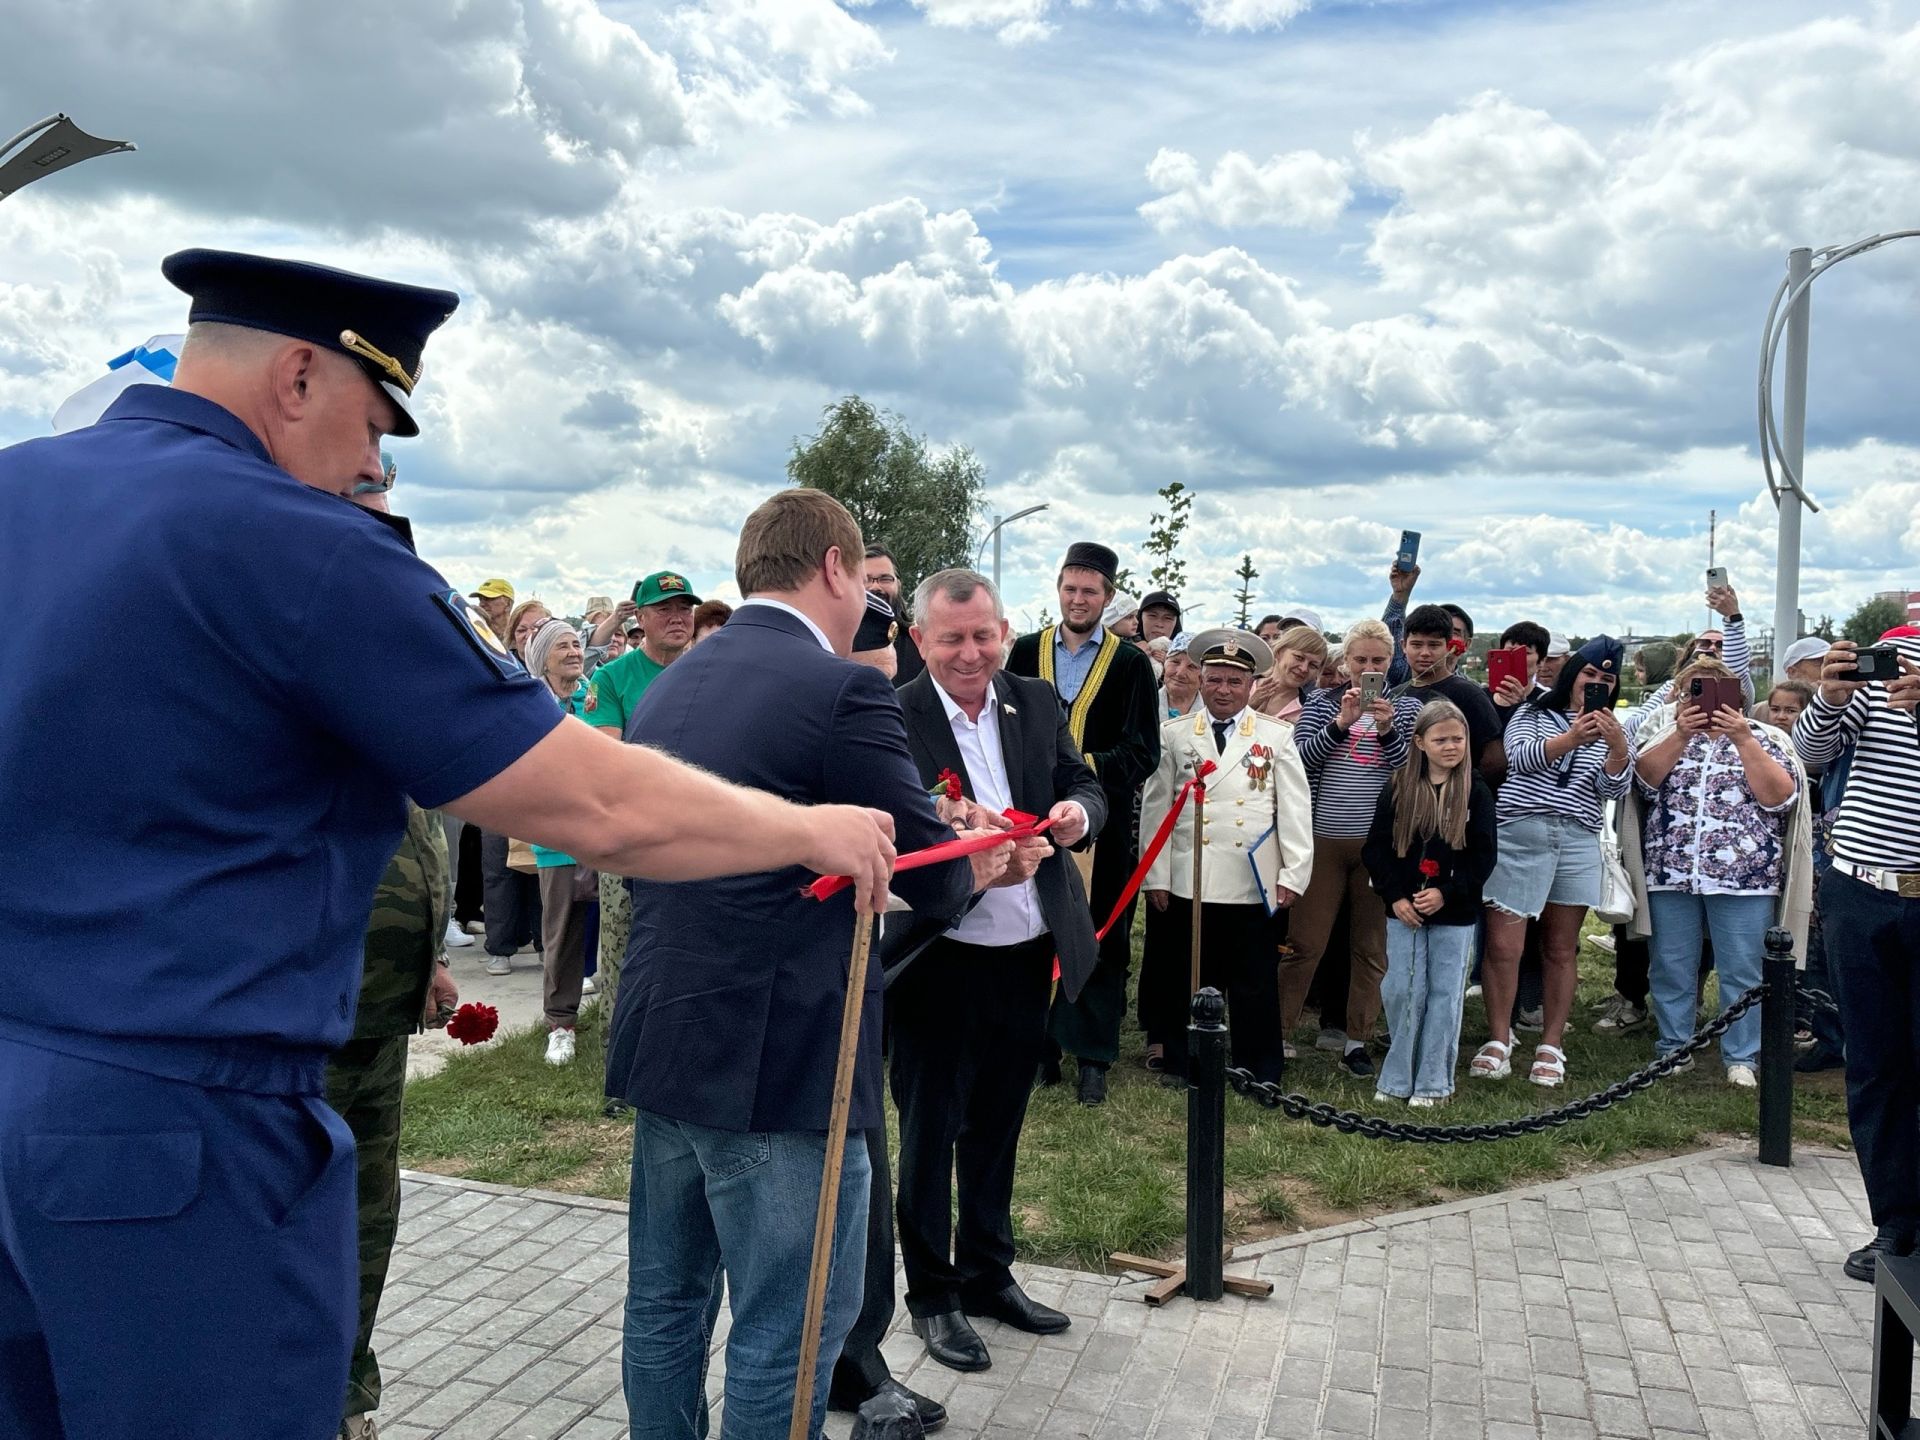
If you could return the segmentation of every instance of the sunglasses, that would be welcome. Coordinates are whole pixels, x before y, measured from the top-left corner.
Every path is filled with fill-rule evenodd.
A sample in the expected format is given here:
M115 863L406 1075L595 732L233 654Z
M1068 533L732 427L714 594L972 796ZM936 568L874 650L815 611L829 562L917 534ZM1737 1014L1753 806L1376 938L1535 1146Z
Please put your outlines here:
M376 494L387 493L392 489L397 477L397 466L393 460L386 459L380 481L359 481L350 493L354 495Z
M1699 652L1709 652L1718 653L1723 650L1723 642L1702 640L1695 643L1695 649Z

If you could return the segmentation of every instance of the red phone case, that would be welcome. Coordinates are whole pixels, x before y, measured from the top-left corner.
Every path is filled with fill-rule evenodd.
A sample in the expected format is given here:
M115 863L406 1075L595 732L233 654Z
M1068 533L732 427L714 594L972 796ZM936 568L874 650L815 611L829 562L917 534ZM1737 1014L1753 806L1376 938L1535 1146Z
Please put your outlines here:
M1506 678L1513 678L1525 686L1528 682L1524 648L1507 648L1489 650L1487 657L1490 688L1497 691Z

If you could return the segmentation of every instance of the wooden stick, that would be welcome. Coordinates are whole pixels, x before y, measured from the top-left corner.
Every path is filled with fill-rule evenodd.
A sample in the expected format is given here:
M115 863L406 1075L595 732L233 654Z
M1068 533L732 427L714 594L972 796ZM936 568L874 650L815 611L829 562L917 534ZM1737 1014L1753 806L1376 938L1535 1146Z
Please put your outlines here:
M1193 799L1194 838L1193 843L1191 936L1189 1005L1201 986L1202 904L1203 889L1204 815L1206 796L1204 777L1196 777Z
M857 910L831 1106L823 1179L816 1215L816 1223L803 1323L802 1343L788 1440L810 1440L815 1376L822 1338L825 1297L830 1268L840 1180L842 1173L864 995L875 917Z

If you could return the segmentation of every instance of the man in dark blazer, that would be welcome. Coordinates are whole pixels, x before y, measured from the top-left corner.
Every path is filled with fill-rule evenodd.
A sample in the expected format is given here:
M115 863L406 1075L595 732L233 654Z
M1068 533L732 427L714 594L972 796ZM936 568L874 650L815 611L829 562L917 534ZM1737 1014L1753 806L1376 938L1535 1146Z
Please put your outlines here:
M1106 796L1106 819L1093 849L1089 887L1094 924L1104 924L1137 863L1135 820L1141 788L1159 764L1161 722L1154 671L1144 652L1101 626L1101 615L1114 595L1118 558L1110 548L1093 542L1076 542L1068 548L1057 582L1061 623L1016 640L1005 667L1015 675L1041 678L1054 688L1067 715L1075 747L1095 772ZM1106 1096L1106 1072L1117 1056L1131 956L1131 908L1100 942L1100 964L1084 990L1074 998L1062 993L1053 1006L1049 1030L1060 1051L1077 1057L1077 1099L1098 1106ZM1060 1079L1055 1051L1041 1072L1048 1084Z
M734 1321L728 1343L724 1423L729 1440L774 1440L787 1435L852 937L867 922L845 893L821 904L801 895L811 876L795 868L727 881L633 885L632 935L608 1045L607 1094L636 1108L623 1378L634 1433L691 1437L703 1432L708 1300L723 1268ZM861 533L844 508L820 491L796 488L776 495L746 520L735 564L744 601L729 623L655 680L628 722L626 741L657 747L717 775L800 802L844 801L886 812L902 854L952 838L912 764L894 691L876 671L844 659L865 606ZM869 1178L863 1131L881 1123L879 968L869 970L811 1429L820 1434L831 1364L860 1305ZM1009 845L978 867L961 860L899 874L895 892L923 915L958 914L981 876L1007 864Z
M899 1227L912 1325L936 1361L958 1370L986 1370L991 1356L966 1316L985 1316L1033 1334L1067 1329L1069 1317L1029 1299L1010 1273L1014 1252L1010 1212L1016 1151L1036 1064L1046 1043L1046 1019L1057 954L1063 993L1078 995L1097 965L1098 952L1080 875L1065 853L1048 846L1029 882L986 891L968 913L893 976L888 992L892 1089L900 1114ZM1106 795L1081 757L1049 686L1000 672L1007 627L998 596L987 579L969 570L947 570L927 579L916 596L914 635L928 672L899 690L914 761L929 787L947 770L959 775L966 799L996 813L1011 809L1051 819L1051 836L1064 848L1084 843L1106 820ZM958 1228L951 1221L956 1175Z

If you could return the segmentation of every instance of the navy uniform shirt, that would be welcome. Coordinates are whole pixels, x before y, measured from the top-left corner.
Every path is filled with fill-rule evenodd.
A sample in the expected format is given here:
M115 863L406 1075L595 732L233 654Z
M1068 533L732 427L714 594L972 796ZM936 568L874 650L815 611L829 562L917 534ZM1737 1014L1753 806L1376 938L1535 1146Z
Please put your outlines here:
M371 897L405 825L404 796L433 809L496 777L561 721L548 689L484 645L451 587L380 522L346 500L294 481L234 415L206 399L154 385L129 389L94 427L0 450L0 1027L15 1040L207 1085L275 1093L319 1090L325 1053L349 1038Z

